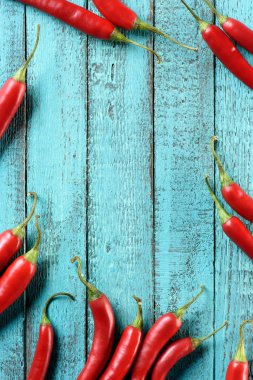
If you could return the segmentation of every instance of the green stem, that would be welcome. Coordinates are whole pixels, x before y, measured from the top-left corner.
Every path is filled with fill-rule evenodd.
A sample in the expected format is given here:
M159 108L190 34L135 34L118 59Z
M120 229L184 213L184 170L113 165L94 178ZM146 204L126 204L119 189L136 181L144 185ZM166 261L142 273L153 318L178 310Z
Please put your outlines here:
M30 55L23 66L19 69L13 77L16 81L23 83L25 82L26 72L29 64L34 56L35 53L37 49L39 43L40 33L40 25L38 25L37 28L37 35L35 44L33 49Z
M221 187L222 189L225 187L229 186L234 183L233 182L231 178L229 176L224 169L221 161L218 155L215 150L214 143L215 145L215 141L218 141L218 137L217 136L213 136L211 139L210 144L211 150L215 160L218 166L220 177Z
M78 268L77 270L78 276L81 282L87 287L88 291L88 297L89 301L94 301L101 297L102 296L102 292L99 291L94 285L89 283L84 277L82 274L82 263L80 257L77 256L71 259L71 263L77 262L78 264Z
M208 0L204 0L205 2L212 10L217 17L220 24L223 25L226 21L227 23L228 17L223 15L219 13L212 3Z
M61 292L60 292L52 295L47 301L43 309L42 314L41 325L51 325L51 323L47 315L48 309L48 308L51 303L56 297L63 296L69 297L70 299L74 301L75 300L74 296L69 293Z
M246 324L253 324L253 320L247 320L243 322L240 327L240 338L239 343L237 349L236 356L235 354L234 360L238 362L242 362L244 363L248 361L247 358L245 350L244 333L244 328Z
M20 225L16 227L12 230L13 234L21 239L23 239L25 235L25 228L33 216L36 208L37 202L37 194L34 192L30 192L29 191L28 196L33 196L34 200L32 208L30 213L26 218Z
M184 0L180 0L183 4L188 10L192 15L198 23L200 28L201 32L205 31L210 24L201 19Z
M187 304L180 308L174 313L177 318L181 320L188 309L203 293L205 290L205 286L203 285L200 286L201 290L201 291L187 303Z
M226 222L232 218L232 215L228 214L222 206L221 204L215 195L211 187L208 178L210 177L206 176L205 179L205 181L206 183L212 198L215 203L219 214L220 220L222 225L226 223Z
M36 264L38 259L39 247L41 242L42 232L39 225L39 216L36 216L36 227L38 232L38 236L35 244L33 248L24 255L24 258L31 263L35 265Z
M143 330L143 322L142 307L142 303L141 299L134 295L133 297L137 303L138 308L136 317L135 318L131 326L141 331Z
M150 24L143 21L138 18L135 23L134 28L140 30L147 30L157 34L164 37L169 40L173 43L187 49L194 51L198 51L198 48L189 46L180 42L176 40L166 33L162 31Z
M208 340L208 339L216 334L225 327L228 326L228 321L225 321L222 326L221 326L213 332L209 334L205 337L201 338L192 338L191 341L192 339L192 344L195 350L198 346L200 346L204 341Z
M152 49L137 42L129 39L120 32L115 28L111 36L111 40L114 41L118 42L127 43L131 44L146 50L153 54L156 57L159 65L161 63L161 59L159 55L153 50Z

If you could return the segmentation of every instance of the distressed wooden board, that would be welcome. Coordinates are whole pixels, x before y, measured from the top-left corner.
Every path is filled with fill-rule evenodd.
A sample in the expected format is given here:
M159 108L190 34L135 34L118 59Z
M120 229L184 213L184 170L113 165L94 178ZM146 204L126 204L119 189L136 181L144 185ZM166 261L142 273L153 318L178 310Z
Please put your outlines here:
M13 227L24 219L25 213L25 108L25 102L21 107L20 111L0 143L0 174L1 172L0 203L0 230L2 231ZM1 316L0 321L0 379L23 379L24 365L23 359L24 355L24 310L23 298ZM7 78L15 73L24 60L24 11L17 5L4 0L0 2L0 13L1 17L0 28L0 43L1 47L0 64L0 81L1 86Z
M134 293L143 299L146 330L153 320L153 252L152 248L153 232L153 188L152 133L152 55L135 47L96 41L89 39L89 51L88 92L89 96L88 169L88 251L90 279L109 296L115 309L119 332L132 321L136 313L136 305L132 298ZM129 3L144 20L151 16L149 2L138 3L134 0ZM152 39L149 34L138 37L138 33L133 33L130 37L144 44L151 44ZM90 344L92 336L92 324L90 319L88 339Z
M196 22L178 1L158 1L156 5L156 25L186 43L199 45L199 54L172 45L163 39L156 38L155 48L164 54L164 63L155 69L155 233L155 298L157 318L166 311L173 311L184 304L192 295L197 293L199 284L206 284L206 293L188 312L180 335L186 336L201 337L213 329L214 320L213 287L213 262L214 258L213 239L213 213L209 207L209 199L205 187L203 178L206 171L212 173L212 162L208 154L208 139L213 134L214 118L213 60L212 55L202 41ZM213 370L213 344L211 340L195 353L175 367L169 379L211 380ZM203 13L203 8L191 2L191 4L203 18L207 17L207 12ZM217 339L221 340L221 334Z
M27 360L27 368L29 369L36 343L42 306L51 294L60 291L69 291L76 295L76 302L70 305L66 300L55 301L51 308L50 316L55 327L57 337L53 359L48 378L53 379L72 379L82 367L85 355L85 320L86 310L84 300L84 289L77 277L75 265L70 264L70 259L77 254L85 258L86 220L85 206L86 200L86 84L86 36L30 8L27 11L27 31L28 51L32 47L36 25L41 23L41 42L36 58L30 68L28 78L28 84L31 90L28 105L28 133L27 178L28 188L38 191L39 203L38 211L41 215L41 223L44 235L37 276L27 295L27 322L26 326Z
M216 105L215 109L216 121L216 132L220 139L217 148L228 172L246 191L253 195L253 165L252 145L253 141L252 125L253 121L253 98L252 91L236 79L217 61L216 68ZM226 317L230 322L230 326L223 344L217 344L215 348L216 368L215 374L217 379L224 378L227 365L235 353L236 346L238 342L240 321L253 317L253 310L252 301L253 297L252 282L252 262L222 234L217 214L216 215L216 318L217 324ZM235 0L231 1L216 2L221 12L244 22L253 28L253 8L251 2ZM250 361L252 358L252 328L248 327L246 335L247 339L247 350ZM253 64L252 56L241 50L246 57ZM217 193L220 197L219 185L217 180ZM230 208L226 206L228 211L233 212Z
M159 37L154 38L155 48L163 57L163 64L158 67L147 53L137 48L88 39L83 35L47 16L9 0L4 2L0 0L1 83L18 67L34 42L37 22L41 23L42 33L40 47L28 73L29 92L27 110L24 105L0 146L1 194L1 229L14 225L25 216L25 190L36 190L40 196L38 209L44 233L38 275L27 293L26 313L23 312L23 299L1 318L0 379L24 378L31 362L37 338L42 305L54 291L69 290L77 295L77 302L72 304L63 299L54 302L50 309L50 316L56 328L57 336L54 359L48 379L72 379L82 368L91 343L93 328L92 321L86 310L83 286L78 282L75 267L68 262L73 255L80 254L84 260L84 273L109 296L115 308L119 333L134 317L137 308L131 297L134 292L143 298L146 329L164 312L179 307L196 293L201 282L207 286L206 294L187 314L182 334L202 336L229 318L232 326L193 355L175 368L169 379L218 380L225 378L226 367L234 352L238 337L238 325L242 319L252 317L251 262L223 236L211 201L203 180L204 173L209 172L214 181L213 161L207 144L214 131L220 136L219 151L230 173L252 194L252 99L251 91L241 84L216 61L215 66L211 54L201 39L196 23L178 1L148 0L138 3L134 0L126 1L144 19L155 20L158 26L184 42L201 45L198 55L184 50ZM253 10L250 1L226 0L217 4L221 11L251 24ZM211 20L211 14L203 4L192 0L191 4L203 18ZM130 33L131 38L152 46L153 38L148 34ZM33 244L35 236L34 226L30 224L28 247ZM26 110L28 115L28 135L25 131ZM246 345L250 349L250 333ZM75 0L82 6L85 1Z

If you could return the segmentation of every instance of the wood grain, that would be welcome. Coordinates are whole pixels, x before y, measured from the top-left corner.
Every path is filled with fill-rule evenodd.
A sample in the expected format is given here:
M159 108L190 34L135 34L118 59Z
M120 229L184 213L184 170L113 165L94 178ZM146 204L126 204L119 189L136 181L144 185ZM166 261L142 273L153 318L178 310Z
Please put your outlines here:
M0 203L0 230L3 231L7 229L12 228L23 220L25 215L25 109L25 103L24 101L17 116L6 133L0 144L0 174L1 172ZM22 297L18 302L1 316L0 325L0 338L1 342L0 349L0 379L22 379L24 371L24 325L25 319L24 300ZM1 47L0 64L0 83L2 84L9 76L13 75L24 62L24 10L16 4L11 4L5 1L0 1L0 13L1 17L0 28L0 43Z
M233 77L218 61L216 67L216 94L215 98L216 132L220 139L217 148L228 172L234 180L242 186L249 194L253 195L252 179L253 175L253 165L252 144L253 140L252 125L253 119L252 98L252 91ZM216 259L215 263L216 273L216 323L227 317L230 322L230 326L223 341L215 346L216 358L216 378L224 378L227 365L234 355L239 336L239 325L245 319L252 318L253 313L252 298L252 261L246 256L222 234L218 218L216 216ZM253 10L251 2L246 2L232 1L225 0L219 4L220 11L246 23L249 27L253 27ZM252 359L251 351L252 345L251 340L252 328L248 327L245 334L249 359ZM247 59L253 64L252 56L241 49ZM219 186L217 182L217 193L220 197ZM231 212L230 208L226 206L227 211Z
M180 335L197 337L205 334L213 329L214 320L213 287L213 262L214 258L213 237L213 214L203 179L206 172L212 172L212 162L208 157L208 138L212 135L214 126L214 111L213 60L212 55L203 43L195 21L179 2L160 1L156 5L156 23L158 27L169 32L173 36L186 43L199 46L199 53L184 50L160 38L156 38L155 49L164 53L164 61L161 67L156 67L155 76L155 245L156 252L155 271L156 284L155 288L156 318L167 311L172 311L183 305L192 295L197 293L199 284L206 284L206 293L187 313ZM170 375L170 379L202 379L210 380L213 369L213 347L212 342L207 343L195 353L175 367ZM203 7L191 4L201 17L206 18L208 12L203 13Z
M206 285L206 293L188 312L180 335L203 336L228 318L231 326L174 368L169 380L224 380L227 365L235 352L239 325L243 319L252 317L252 263L222 233L217 215L204 183L204 175L208 172L220 198L218 177L209 148L209 139L215 132L220 138L217 148L230 175L253 196L252 145L252 92L231 75L212 55L203 41L194 20L177 0L126 1L139 15L183 42L200 47L197 54L173 45L164 38L146 33L126 33L129 37L155 48L164 60L159 67L147 52L135 47L99 41L84 35L48 16L11 0L0 0L0 77L1 83L18 68L34 44L37 23L41 23L41 42L35 57L28 70L28 96L7 134L0 144L1 200L0 231L12 226L21 221L26 214L26 190L38 191L39 197L38 212L41 216L43 238L37 276L28 290L26 299L22 299L0 318L0 378L4 380L25 379L34 353L43 304L53 292L70 291L76 296L76 303L60 298L51 305L49 314L56 331L56 344L48 379L72 380L79 373L89 352L93 334L93 324L86 302L86 292L76 275L76 267L70 263L70 257L79 254L83 260L83 271L87 278L108 295L115 310L117 321L117 336L134 317L137 308L131 296L135 293L143 299L145 330L164 312L175 310L198 292L200 283ZM253 9L250 1L225 0L216 4L220 11L252 26ZM206 6L200 2L189 0L190 5L206 20L211 21L213 16ZM28 232L27 249L31 247L36 237L35 227L31 222ZM247 333L247 347L250 360L251 334ZM74 0L79 5L87 5L85 0ZM252 64L252 57L243 51ZM89 8L95 10L90 1Z
M76 295L76 302L70 303L67 299L55 300L50 309L50 316L56 332L56 344L48 378L53 379L72 379L81 369L85 359L85 330L86 312L84 296L85 291L76 274L76 268L69 260L76 255L85 258L86 234L85 236L86 222L85 210L86 196L86 85L85 73L86 69L86 37L76 31L30 8L27 11L27 42L29 51L33 43L36 24L41 23L41 43L36 58L30 68L28 78L28 84L30 91L28 106L27 177L28 188L36 190L40 196L38 211L41 215L41 223L43 230L43 239L37 277L27 294L27 370L30 366L37 338L42 307L48 297L55 292L68 291ZM83 270L85 271L85 259Z

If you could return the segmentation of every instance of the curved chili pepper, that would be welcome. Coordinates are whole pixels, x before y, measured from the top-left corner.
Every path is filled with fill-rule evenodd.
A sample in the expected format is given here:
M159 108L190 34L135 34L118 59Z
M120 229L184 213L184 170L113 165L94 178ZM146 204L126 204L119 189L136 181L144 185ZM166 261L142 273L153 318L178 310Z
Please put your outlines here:
M0 278L0 313L2 313L20 297L24 292L30 283L36 273L38 256L41 239L41 230L38 223L38 217L36 217L36 226L38 233L38 237L36 242L34 246L30 251L23 255L19 257L8 267L4 273Z
M38 25L37 37L36 42L34 48L32 52L25 63L17 72L12 78L8 79L0 90L0 140L4 134L11 122L22 102L24 98L26 90L26 85L25 80L27 68L35 53L39 42L40 30L40 26Z
M214 335L226 326L228 325L227 320L223 325L212 333L201 339L197 338L190 338L190 337L178 340L174 342L170 345L168 347L160 356L154 367L151 380L165 380L170 371L178 361L187 356L193 352L205 341Z
M200 19L197 15L188 5L184 0L180 0L190 12L199 24L200 29L203 38L216 57L218 58L229 71L245 84L253 90L253 68L246 60L242 55L228 36L218 27L216 25L210 24Z
M54 332L53 327L47 315L48 308L50 304L56 297L63 296L69 297L72 301L76 299L69 293L62 292L60 293L56 293L49 298L45 305L43 309L41 322L40 326L39 337L35 353L31 367L28 375L27 380L44 380L49 366L50 361L53 348L54 336Z
M23 3L34 7L60 20L84 33L99 39L108 40L124 43L129 43L142 48L150 52L156 56L159 64L162 61L156 52L149 48L125 37L111 22L77 5L66 0L17 0Z
M215 195L212 189L208 180L208 176L206 176L205 180L213 200L216 204L220 219L223 231L237 246L241 249L253 260L253 237L251 233L241 221L240 219L227 213L221 205L219 201Z
M151 368L154 363L160 352L163 348L173 336L177 333L180 328L182 324L182 319L185 313L190 306L201 296L204 291L204 286L201 286L201 292L196 296L184 306L180 308L174 313L169 313L165 314L158 319L148 332L145 338L139 354L134 365L132 373L131 380L145 380Z
M224 169L220 159L215 150L214 146L214 142L219 139L215 136L211 140L211 149L219 170L220 175L221 189L222 195L223 197L233 210L237 212L241 216L247 220L253 223L253 199L237 184L231 179Z
M104 17L112 22L113 24L126 30L147 30L155 33L164 37L168 39L172 42L184 48L191 50L198 51L198 48L191 47L187 45L181 43L171 37L167 34L148 23L140 19L135 12L124 4L119 0L93 0L93 2L97 8Z
M37 193L31 192L27 194L34 197L34 201L32 209L28 217L18 226L11 230L7 230L0 234L0 272L4 270L9 262L19 250L21 248L25 234L25 228L31 219L34 214L36 208L37 200Z
M129 371L137 355L140 348L143 336L143 328L142 305L141 301L138 297L134 296L134 298L138 305L138 309L136 317L132 324L125 329L117 346L113 356L106 369L102 376L101 375L100 380L123 380Z
M249 372L249 366L246 354L245 352L244 335L243 329L246 324L251 323L252 325L253 321L251 320L246 320L241 324L240 329L240 339L235 357L234 358L230 363L227 370L226 376L226 380L248 380Z
M115 331L115 319L113 310L108 298L93 285L85 280L81 272L81 259L78 257L74 257L71 261L72 263L77 262L78 264L78 274L80 281L88 288L88 297L90 309L91 309L94 321L94 337L93 342L89 356L85 366L76 380L96 380L103 370L110 356L112 349Z
M206 0L204 0L207 5L211 8L217 17L219 22L224 30L234 41L247 50L251 53L253 53L253 31L244 24L241 22L237 20L227 16L225 16L219 13L210 1Z

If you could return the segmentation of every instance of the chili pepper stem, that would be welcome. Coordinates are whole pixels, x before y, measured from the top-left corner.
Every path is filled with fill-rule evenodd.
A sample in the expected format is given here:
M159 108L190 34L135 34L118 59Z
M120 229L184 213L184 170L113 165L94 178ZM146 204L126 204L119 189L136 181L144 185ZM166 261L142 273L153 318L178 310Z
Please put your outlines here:
M25 228L31 219L34 214L36 208L37 202L37 194L34 192L30 192L29 191L28 196L33 196L34 200L34 202L30 213L20 225L16 227L12 230L13 234L21 239L23 239L25 235Z
M211 150L215 160L218 166L220 177L221 187L222 189L225 187L229 186L234 183L224 169L221 161L216 151L215 150L215 146L214 148L215 141L218 141L218 137L217 136L213 136L211 139L210 144Z
M245 350L244 333L244 328L246 324L253 324L253 320L246 320L241 324L240 329L240 338L236 353L234 360L238 362L247 362L247 358Z
M207 174L205 177L205 181L206 183L212 198L215 203L218 210L219 215L220 219L222 225L226 223L228 220L232 218L232 215L228 214L222 206L221 204L215 195L211 187L208 178L209 180L209 176Z
M36 216L36 227L38 232L38 236L35 244L33 248L24 255L24 258L28 261L33 264L36 264L37 262L39 250L39 247L41 242L42 232L39 225L39 216Z
M155 51L148 47L138 43L139 42L134 41L129 39L121 33L116 29L115 29L112 34L111 36L111 40L118 42L127 43L131 44L146 50L153 54L155 56L156 56L158 64L162 63L161 62L161 58Z
M169 40L173 43L187 49L198 52L198 48L189 46L180 42L176 40L166 33L162 31L150 24L145 22L138 18L137 19L135 23L134 28L140 30L147 30L149 31L157 34L164 37Z
M216 334L225 327L228 326L228 321L226 321L221 325L223 326L221 326L213 332L209 334L205 337L201 338L193 338L191 339L192 343L192 344L194 348L195 349L201 345L204 341L208 340L208 339Z
M74 301L75 299L73 295L69 293L62 292L58 292L58 293L53 294L47 301L43 309L42 314L41 325L51 325L51 323L47 315L48 309L48 308L51 303L56 297L63 296L69 297L70 299Z
M137 303L138 308L136 317L135 318L131 326L138 329L138 330L142 331L143 329L143 322L142 307L142 303L141 299L134 295L133 297Z
M200 286L201 290L195 297L194 297L185 305L177 310L174 314L175 314L177 318L181 320L188 309L203 293L205 290L205 286L203 285Z
M32 59L37 49L39 43L40 35L40 25L38 25L37 28L37 35L35 44L33 49L31 53L25 63L16 73L13 77L16 81L23 83L25 82L26 73L28 66Z
M180 0L183 4L188 10L192 15L198 23L200 28L201 32L205 31L210 24L200 18L190 7L184 0Z
M88 295L89 301L92 301L97 299L101 297L102 295L102 293L92 284L87 281L82 274L82 263L80 257L76 256L75 257L71 259L71 263L73 263L77 262L78 264L78 268L77 270L78 276L81 282L87 287L88 291Z
M223 15L219 13L212 3L208 0L204 0L205 2L211 9L217 17L220 24L223 25L226 21L227 23L228 17Z

